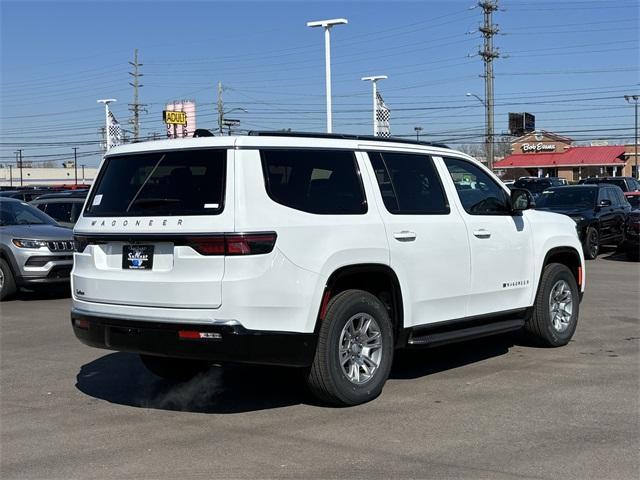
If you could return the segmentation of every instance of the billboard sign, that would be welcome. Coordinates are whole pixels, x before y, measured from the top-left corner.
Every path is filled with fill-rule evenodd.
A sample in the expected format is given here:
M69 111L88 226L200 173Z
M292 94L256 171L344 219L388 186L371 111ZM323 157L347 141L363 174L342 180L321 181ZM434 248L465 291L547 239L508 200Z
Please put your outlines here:
M194 101L190 100L180 100L171 102L166 104L166 108L163 112L163 119L166 125L168 138L179 138L192 137L196 129L196 106Z
M165 124L172 125L180 125L187 126L187 116L186 112L182 111L178 111L164 110L163 113L163 120Z

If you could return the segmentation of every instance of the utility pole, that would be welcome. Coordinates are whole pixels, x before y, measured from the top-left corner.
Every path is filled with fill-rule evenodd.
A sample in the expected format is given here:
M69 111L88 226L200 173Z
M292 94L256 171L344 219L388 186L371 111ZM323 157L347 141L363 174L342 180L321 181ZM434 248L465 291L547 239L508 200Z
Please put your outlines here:
M9 164L9 173L10 179L9 177L10 187L14 186L12 181L13 177L12 170L12 166L13 165Z
M494 141L493 137L494 125L494 98L493 83L494 79L493 66L493 60L500 56L499 50L493 48L493 38L499 31L498 25L493 24L492 15L494 11L498 10L498 0L480 0L477 5L483 10L484 18L484 23L478 29L484 38L484 44L482 49L478 53L484 62L485 96L486 124L486 145L487 167L493 170L494 158Z
M133 78L133 82L129 82L129 85L133 86L134 92L133 103L129 104L129 109L132 113L132 118L128 121L133 127L133 142L139 142L139 118L140 112L145 111L146 104L139 103L139 88L143 86L143 85L139 83L139 78L143 76L143 74L139 72L139 68L144 64L138 63L138 49L134 49L134 62L128 62L133 68L133 72L128 72Z
M636 172L635 178L640 180L640 173L638 170L638 101L640 98L640 96L636 95L625 95L624 97L627 102L634 104L635 108L635 134L634 136L635 140L634 145L635 167Z
M224 134L223 133L224 119L224 105L222 96L223 92L223 86L221 81L219 80L217 90L217 100L218 122L218 130L220 135Z
M18 149L16 153L18 154L18 165L20 172L20 186L23 186L23 166L22 153L22 149Z
M86 183L85 178L85 164L81 164L82 174L82 180L83 186Z
M75 182L76 187L78 183L78 179L77 160L77 151L78 147L72 147L72 148L74 152L74 164Z

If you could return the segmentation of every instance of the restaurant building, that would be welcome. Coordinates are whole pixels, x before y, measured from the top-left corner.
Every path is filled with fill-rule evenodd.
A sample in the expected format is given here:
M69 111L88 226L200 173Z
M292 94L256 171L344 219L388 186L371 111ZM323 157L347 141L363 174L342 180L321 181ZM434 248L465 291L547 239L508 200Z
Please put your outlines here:
M494 163L494 170L504 179L516 179L523 176L549 177L562 177L569 181L577 181L583 178L609 176L636 176L635 161L633 145L618 145L614 146L606 145L574 146L571 138L563 136L542 130L538 130L521 136L511 143L512 154Z

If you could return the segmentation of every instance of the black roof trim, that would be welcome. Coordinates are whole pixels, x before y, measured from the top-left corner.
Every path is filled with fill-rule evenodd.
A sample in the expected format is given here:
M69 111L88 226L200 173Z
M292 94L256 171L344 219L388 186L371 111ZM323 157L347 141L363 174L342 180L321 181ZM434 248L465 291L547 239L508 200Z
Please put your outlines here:
M447 145L438 143L419 141L404 138L392 137L378 137L370 135L362 135L325 133L303 132L275 131L249 131L247 135L254 136L265 136L288 137L311 138L324 138L333 139L356 140L381 142L400 143L427 146L450 149Z

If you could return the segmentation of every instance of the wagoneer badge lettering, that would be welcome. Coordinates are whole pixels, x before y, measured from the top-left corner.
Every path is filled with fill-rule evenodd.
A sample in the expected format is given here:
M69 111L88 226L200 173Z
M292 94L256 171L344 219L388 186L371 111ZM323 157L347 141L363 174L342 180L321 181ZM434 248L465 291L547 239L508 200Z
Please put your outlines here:
M144 222L140 220L136 220L133 225L137 227L146 226L157 226L161 225L163 227L179 227L183 225L183 221L182 217L177 219L164 219L159 223L154 223L153 219L148 220L148 222ZM113 220L110 222L107 220L98 221L100 220L91 220L91 226L106 227L106 226L115 227L121 226L126 227L130 225L129 219L120 220Z

